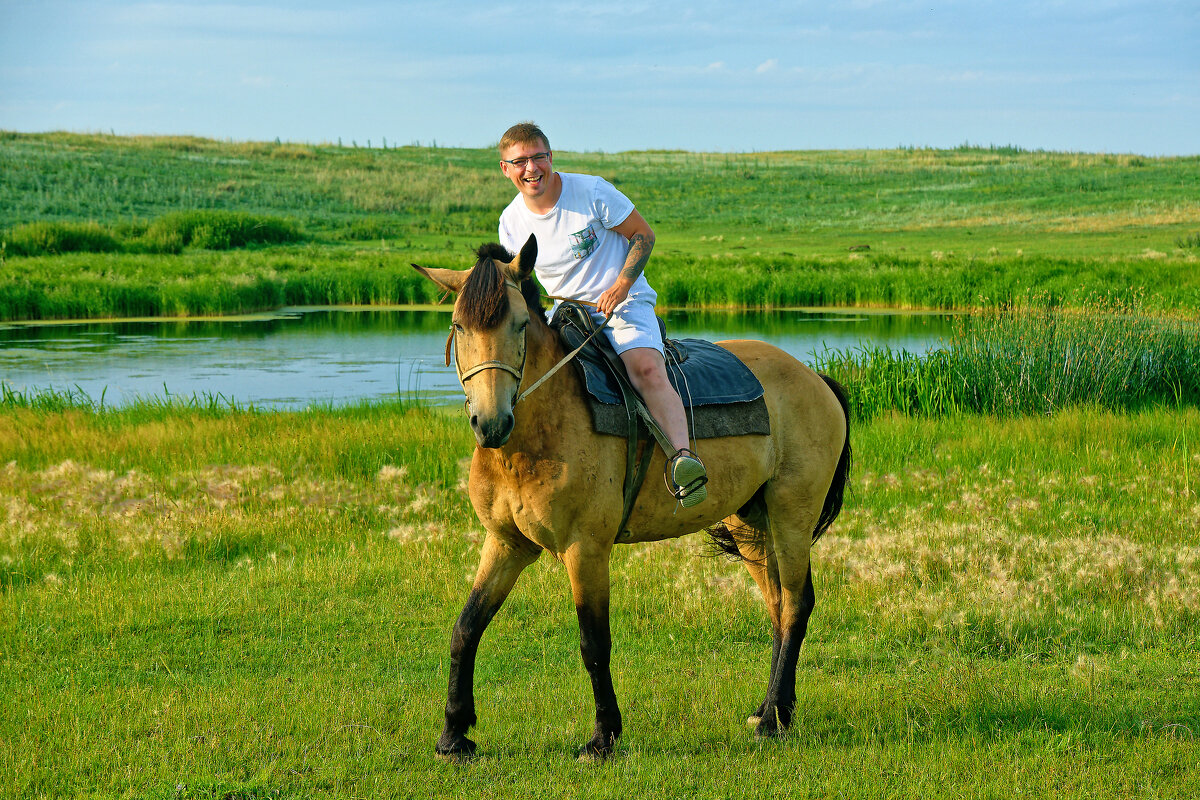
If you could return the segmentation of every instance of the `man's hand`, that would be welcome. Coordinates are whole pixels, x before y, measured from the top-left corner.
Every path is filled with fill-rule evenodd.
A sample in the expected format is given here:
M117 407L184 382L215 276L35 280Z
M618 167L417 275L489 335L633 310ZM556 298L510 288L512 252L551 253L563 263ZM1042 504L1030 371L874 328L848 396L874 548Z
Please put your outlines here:
M612 286L601 295L597 302L597 309L607 317L611 316L618 306L627 299L633 282L622 276L617 279Z

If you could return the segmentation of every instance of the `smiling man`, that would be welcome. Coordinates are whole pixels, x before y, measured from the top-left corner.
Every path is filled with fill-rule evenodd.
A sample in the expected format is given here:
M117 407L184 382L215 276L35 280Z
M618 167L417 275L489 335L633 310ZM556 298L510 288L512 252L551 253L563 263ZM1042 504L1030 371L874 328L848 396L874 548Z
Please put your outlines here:
M502 171L520 192L501 214L499 225L500 243L516 253L532 233L537 238L538 250L535 272L544 289L553 296L595 303L600 314L610 318L605 333L625 365L631 381L676 451L668 454L667 470L673 495L687 508L700 504L707 496L705 467L689 446L687 421L681 399L667 377L661 336L654 312L656 295L643 274L655 242L654 232L629 199L608 182L596 176L555 172L548 139L538 126L526 121L509 128L499 142Z

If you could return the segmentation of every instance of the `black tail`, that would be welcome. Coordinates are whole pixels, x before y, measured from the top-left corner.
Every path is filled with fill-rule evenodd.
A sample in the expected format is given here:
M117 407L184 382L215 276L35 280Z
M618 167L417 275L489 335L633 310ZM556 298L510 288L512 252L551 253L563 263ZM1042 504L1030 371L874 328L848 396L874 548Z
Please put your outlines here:
M848 402L845 390L837 381L825 375L821 376L838 400L846 419L847 429L846 437L831 485L828 491L816 526L813 533L813 542L816 542L835 520L841 511L852 463L852 455L849 432L850 416Z

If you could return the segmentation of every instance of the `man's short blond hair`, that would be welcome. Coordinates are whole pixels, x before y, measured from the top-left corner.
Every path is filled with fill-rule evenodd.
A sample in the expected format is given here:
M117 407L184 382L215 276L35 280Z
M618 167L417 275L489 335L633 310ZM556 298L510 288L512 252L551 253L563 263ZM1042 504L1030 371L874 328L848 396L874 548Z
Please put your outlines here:
M514 145L534 144L542 143L549 152L550 146L548 139L542 130L535 123L526 121L512 126L504 133L499 143L498 148L501 154Z

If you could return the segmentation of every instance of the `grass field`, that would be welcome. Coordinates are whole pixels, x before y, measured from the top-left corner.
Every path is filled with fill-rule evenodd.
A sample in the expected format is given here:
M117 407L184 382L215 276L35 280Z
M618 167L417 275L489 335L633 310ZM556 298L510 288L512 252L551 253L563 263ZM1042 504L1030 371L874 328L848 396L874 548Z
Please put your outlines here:
M770 642L764 609L744 568L701 555L700 538L618 549L613 562L613 673L626 724L616 757L599 766L573 760L591 729L592 702L565 571L548 556L527 571L483 640L477 672L480 760L456 767L433 758L445 700L450 629L469 590L483 534L461 486L473 439L461 413L408 402L270 413L235 407L221 397L144 401L116 410L72 393L18 393L0 384L0 797L295 798L322 797L971 797L1190 798L1200 795L1200 343L1200 159L966 149L739 154L557 152L556 167L606 175L647 213L659 236L650 270L664 305L695 307L829 305L979 309L942 352L924 360L877 349L824 355L822 365L850 388L856 461L845 511L813 552L817 605L801 657L795 729L780 741L756 741L743 722L765 691ZM407 263L465 267L512 193L489 151L0 133L0 320L229 313L305 304L427 303L437 299Z
M650 267L662 304L674 307L844 305L946 308L988 307L1040 292L1073 306L1096 294L1127 298L1144 289L1148 309L1194 312L1199 305L1200 157L1164 158L965 148L949 151L918 150L705 154L677 152L557 153L557 169L603 174L629 195L653 224L659 237ZM0 133L0 259L0 319L243 312L299 303L409 302L429 295L407 264L466 267L477 244L496 238L496 218L514 191L498 170L494 151L418 147L376 148L221 142L181 137L124 137ZM231 216L203 221L197 239L180 222L217 213ZM270 237L222 235L238 227L274 231ZM84 246L106 253L66 252Z
M770 638L761 604L743 568L700 556L698 539L618 549L614 562L614 674L627 725L616 759L599 767L576 764L573 752L590 730L591 705L565 573L548 557L529 569L484 639L478 671L480 761L456 768L432 757L444 701L449 630L468 589L482 534L458 483L471 436L458 413L393 406L267 414L211 406L187 410L158 404L117 411L7 409L0 417L0 696L0 793L7 797L562 797L972 796L1193 797L1200 788L1200 412L1153 410L1121 415L1088 408L1006 421L962 415L936 420L883 416L855 428L857 463L847 510L814 552L818 604L802 655L796 728L784 741L756 742L743 723L764 688Z

